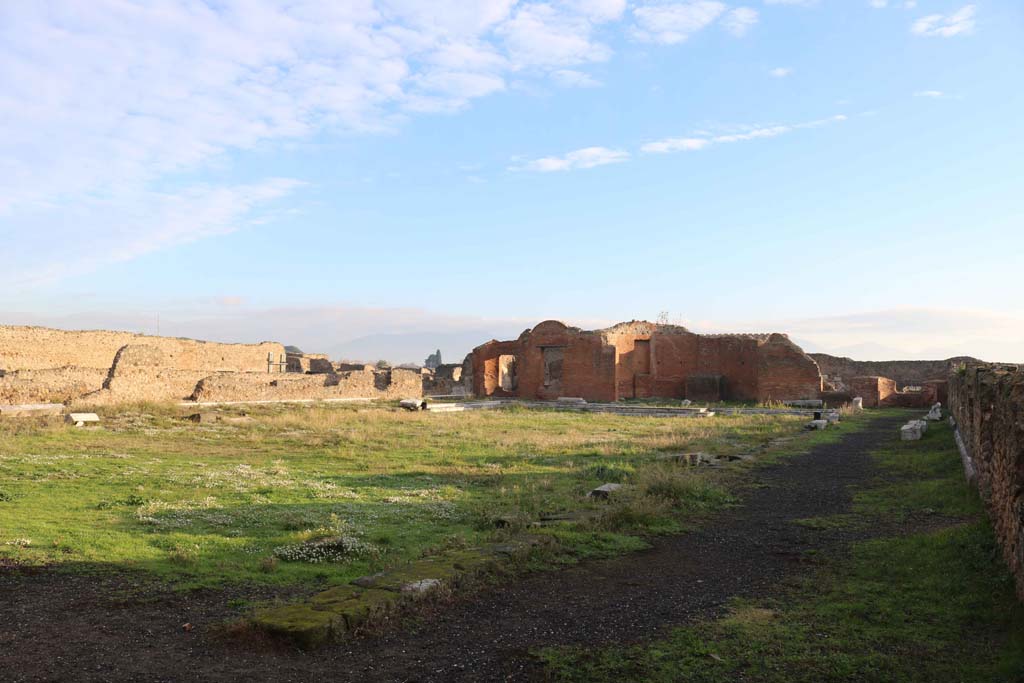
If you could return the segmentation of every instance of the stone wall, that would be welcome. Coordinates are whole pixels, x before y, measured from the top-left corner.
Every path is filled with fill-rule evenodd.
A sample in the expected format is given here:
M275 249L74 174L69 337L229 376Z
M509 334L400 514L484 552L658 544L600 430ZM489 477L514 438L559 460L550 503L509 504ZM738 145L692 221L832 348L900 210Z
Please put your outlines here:
M560 397L580 397L594 401L657 397L674 398L750 400L782 400L818 397L822 389L821 377L816 363L784 335L698 335L678 326L633 321L602 330L585 331L548 320L525 332L515 341L490 341L476 348L468 357L466 376L477 396L515 396L532 399L554 399ZM515 377L508 379L509 368L514 368Z
M1015 578L1018 597L1024 602L1024 367L985 365L967 368L953 373L949 381L949 408L976 468L979 491L987 507L1004 556Z
M442 364L433 369L424 369L423 380L423 395L430 396L464 395L466 393L463 381L463 364Z
M286 354L281 344L269 342L257 344L227 344L108 331L68 331L34 327L0 326L0 403L64 402L85 405L192 399L236 401L253 400L337 398L401 398L422 396L422 380L418 371L358 366L358 371L338 373L326 356L315 354Z
M922 386L928 380L945 379L951 370L963 364L977 364L982 362L970 357L957 357L941 360L895 361L858 361L845 357L837 357L826 354L814 353L809 354L817 363L823 376L828 380L839 378L841 383L849 386L849 380L856 377L879 376L894 379L898 390L908 386Z
M229 344L180 338L162 337L115 331L70 331L38 327L14 326L0 326L0 370L27 370L56 368L68 366L109 369L120 349L128 345L142 345L154 348L162 352L168 366L183 370L266 372L268 353L272 354L275 362L285 355L284 346L274 342L264 342L257 344Z
M302 399L356 398L385 399L418 398L422 396L422 379L418 370L395 368L383 370L361 370L337 373L299 374L233 373L220 373L204 378L197 383L191 398L197 401L295 400Z

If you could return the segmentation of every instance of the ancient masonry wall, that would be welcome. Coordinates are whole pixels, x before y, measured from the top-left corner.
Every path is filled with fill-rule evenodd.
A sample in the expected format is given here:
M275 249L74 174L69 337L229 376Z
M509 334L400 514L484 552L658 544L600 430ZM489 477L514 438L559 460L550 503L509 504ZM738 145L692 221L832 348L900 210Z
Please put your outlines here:
M1018 597L1024 602L1024 366L973 366L953 373L949 380L949 408L975 465L979 491L986 505L1005 559L1015 578Z
M69 331L38 327L12 326L0 326L0 370L30 370L69 367L110 369L119 350L128 345L141 345L154 348L161 352L167 366L180 370L203 370L209 372L224 370L243 372L267 372L268 353L272 354L275 361L285 354L283 345L273 342L254 344L231 344L112 331Z
M466 379L477 396L514 396L533 399L554 399L560 397L580 397L594 401L657 397L703 400L780 400L818 397L822 389L821 376L816 363L784 335L697 335L681 327L640 321L621 323L605 330L585 331L554 321L546 321L522 333L516 341L490 341L476 348L467 359Z
M333 398L401 398L422 396L422 379L418 371L360 366L357 372L337 372L325 355L288 354L286 365L292 372L277 364L286 357L284 347L279 343L229 344L105 331L67 331L34 327L0 326L0 403L62 402L93 405L146 401L184 400L192 398L226 401ZM274 362L268 369L268 356Z
M928 408L936 402L947 403L948 389L948 380L929 380L921 383L919 390L897 390L897 382L891 378L877 376L855 377L846 382L849 394L862 397L864 406L869 408L884 407Z
M810 355L819 365L822 374L828 381L839 377L842 383L849 387L851 379L858 377L879 376L893 379L898 389L902 389L908 385L921 386L928 380L944 380L951 370L964 364L970 365L982 362L970 357L956 357L943 360L883 361L858 361L845 357L838 357L827 354L811 353Z
M290 400L303 399L357 398L386 399L417 398L422 396L422 376L418 370L394 368L385 370L374 370L368 369L335 373L274 375L251 373L229 373L212 375L199 381L191 398L198 401Z

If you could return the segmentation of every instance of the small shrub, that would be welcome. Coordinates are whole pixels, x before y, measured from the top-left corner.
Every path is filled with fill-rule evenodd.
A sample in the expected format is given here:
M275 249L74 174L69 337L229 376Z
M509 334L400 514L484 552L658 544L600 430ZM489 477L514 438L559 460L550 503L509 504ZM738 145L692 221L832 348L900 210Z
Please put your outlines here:
M629 476L630 472L625 468L613 465L603 464L596 464L583 469L582 476L588 479L596 479L605 482L621 482Z
M708 510L718 508L730 502L731 498L725 490L708 482L696 472L674 466L647 467L638 471L632 480L632 484L642 495L664 500L677 509L698 510Z
M665 499L652 496L640 495L632 496L618 497L612 505L596 520L596 525L607 530L617 531L653 529L663 526L672 513L672 505Z
M0 502L9 502L13 500L13 495L10 494L0 489Z
M197 561L199 545L189 545L177 544L168 551L168 560L172 563L181 566L188 566L193 564Z

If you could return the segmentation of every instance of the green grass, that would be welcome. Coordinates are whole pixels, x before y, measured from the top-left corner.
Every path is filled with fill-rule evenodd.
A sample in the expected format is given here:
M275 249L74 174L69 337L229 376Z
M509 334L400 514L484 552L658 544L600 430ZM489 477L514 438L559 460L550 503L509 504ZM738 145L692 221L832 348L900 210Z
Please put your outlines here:
M494 517L508 515L528 523L544 513L591 508L600 513L593 522L540 530L559 537L568 555L589 556L629 551L643 544L642 535L676 530L689 519L729 504L729 476L726 472L663 471L655 465L658 454L695 450L724 454L753 452L770 439L798 434L804 420L797 417L741 416L706 419L665 419L518 409L442 414L409 413L384 406L264 406L248 409L253 421L243 424L196 424L184 421L182 408L146 404L107 410L101 427L84 429L26 421L0 421L0 561L55 566L77 571L134 570L183 588L226 584L334 584L448 547L494 539ZM627 483L626 492L608 504L587 500L586 491L609 480ZM807 434L792 443L808 445L823 437Z
M774 599L733 603L725 617L674 630L668 638L636 646L589 650L574 648L552 649L540 653L552 681L700 681L820 682L829 681L918 682L954 681L983 683L1024 680L1024 611L1015 599L1012 585L976 496L966 488L948 426L937 424L918 442L897 442L875 455L888 476L857 494L853 513L802 521L809 526L865 527L898 525L878 538L854 543L849 554L831 559L825 568ZM943 523L914 526L907 520L937 519Z

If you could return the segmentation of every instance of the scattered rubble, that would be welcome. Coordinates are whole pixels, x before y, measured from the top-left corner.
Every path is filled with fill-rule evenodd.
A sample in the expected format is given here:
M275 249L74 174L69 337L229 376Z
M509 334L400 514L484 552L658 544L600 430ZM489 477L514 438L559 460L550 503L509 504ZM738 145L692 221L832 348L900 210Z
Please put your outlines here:
M95 413L70 413L66 415L65 420L67 423L72 424L77 427L83 427L87 424L98 424L100 420L99 416Z
M599 499L608 499L611 495L613 493L621 489L623 485L616 483L606 483L596 488L589 492L588 497Z

